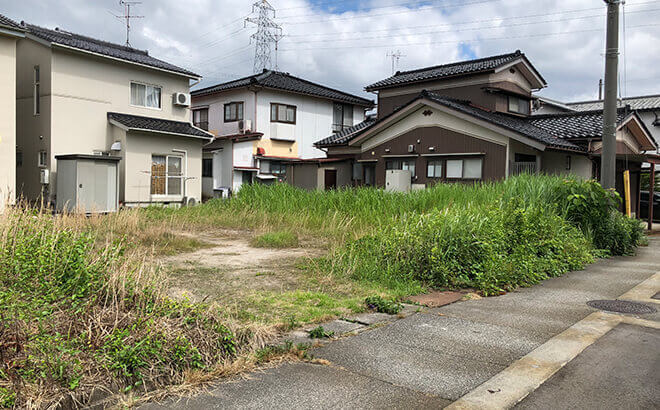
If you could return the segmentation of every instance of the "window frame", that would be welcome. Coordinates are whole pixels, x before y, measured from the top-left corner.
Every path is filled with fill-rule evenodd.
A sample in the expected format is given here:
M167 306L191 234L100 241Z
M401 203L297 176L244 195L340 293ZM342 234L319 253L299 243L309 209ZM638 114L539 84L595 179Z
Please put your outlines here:
M523 98L518 96L508 95L507 98L507 112L516 114L521 115L531 115L530 100ZM512 98L513 99L517 100L518 110L513 110L511 107ZM519 109L522 107L527 107L524 112Z
M272 103L271 101L270 108L270 113L271 123L278 123L291 124L295 125L297 118L297 106L287 104L279 103ZM283 107L285 111L285 119L286 117L286 112L289 108L293 108L293 121L283 120L279 120L279 112ZM275 118L273 118L273 108L277 107L275 111L276 113Z
M40 77L40 66L36 64L33 68L33 116L40 116L40 110L41 106L40 101L40 84L41 86Z
M47 168L48 166L48 152L45 150L41 150L38 152L38 156L37 163L39 168ZM43 159L42 157L43 154Z
M434 180L440 180L452 182L453 181L478 181L484 179L484 163L485 159L483 155L478 156L467 156L457 157L451 156L440 158L433 156L428 158L426 164L426 178ZM469 161L472 160L480 160L480 177L465 177L465 161ZM461 177L448 177L448 161L461 161ZM441 176L430 176L428 170L429 170L429 166L432 162L436 162L440 163L441 169Z
M183 155L169 154L152 153L151 157L152 159L152 167L150 171L150 196L160 198L169 197L183 197L184 193L184 186L186 177L185 172L185 159ZM156 176L165 178L164 193L154 193L154 180L155 176L153 175L153 161L154 157L165 157L165 176ZM169 162L171 158L178 158L181 162L181 175L170 175L169 168ZM181 182L180 187L180 193L173 194L169 192L169 180L178 178Z
M202 177L205 178L213 178L213 158L202 158Z
M234 102L225 103L223 106L223 117L224 123L228 123L240 121L244 120L244 101L232 101ZM235 118L228 118L227 113L227 107L235 106L236 106L235 113L236 113ZM241 108L240 113L240 117L239 119L238 109L239 105Z
M332 131L335 133L341 132L343 130L352 126L354 121L354 105L345 103L333 102L333 116ZM336 108L341 105L341 117L338 124L337 118L335 118ZM347 121L346 111L350 112L350 124L345 124L346 119Z
M416 158L402 157L404 158L386 158L385 163L385 170L411 170L411 177L415 179L417 170L416 163ZM388 165L390 163L398 163L398 166L393 168L389 168ZM404 163L407 163L407 168L404 168ZM410 164L412 164L412 169L410 168Z
M163 103L163 87L159 85L153 84L137 81L131 80L129 86L129 102L130 106L139 108L143 108L153 110L162 111ZM132 98L133 94L132 92L133 84L140 85L145 87L144 97L145 105L139 105L134 103ZM156 88L160 90L159 97L159 107L152 107L147 105L147 97L148 95L147 91L149 87Z
M209 110L208 106L203 108L196 108L192 110L192 120L194 126L204 130L208 132L209 124ZM202 112L206 112L206 121L202 121L196 122L196 114L197 114Z
M441 179L444 177L445 165L445 160L441 159L437 159L431 158L427 160L426 168L427 170L427 178L437 179ZM434 163L433 166L434 174L433 176L429 175L429 170L432 163ZM440 175L435 175L436 168L439 164L440 168Z

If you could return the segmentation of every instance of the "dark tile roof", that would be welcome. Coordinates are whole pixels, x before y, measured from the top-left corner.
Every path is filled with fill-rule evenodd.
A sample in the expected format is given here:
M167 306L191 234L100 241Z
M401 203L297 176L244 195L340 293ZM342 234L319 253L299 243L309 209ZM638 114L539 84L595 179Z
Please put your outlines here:
M404 84L421 82L435 80L445 78L493 71L499 67L521 58L526 59L525 55L519 49L516 52L483 58L458 62L430 67L423 68L410 71L398 72L393 76L367 86L365 90L369 91L403 85ZM541 78L540 74L535 69L535 73Z
M9 18L1 14L0 15L0 27L3 27L19 31L24 31L23 27L20 26L20 25Z
M338 145L342 145L348 142L365 130L377 122L377 119L368 119L364 121L351 127L345 129L340 132L336 133L317 142L314 145L318 147L334 146Z
M134 63L141 64L159 69L170 71L190 77L199 78L199 75L187 70L150 56L147 51L137 49L104 41L81 35L64 31L59 29L52 30L29 24L24 25L29 33L39 38L53 43L103 55Z
M634 110L647 110L660 109L660 95L649 95L647 96L642 96L628 97L618 100L618 106L621 107L628 105ZM592 101L587 101L566 103L567 106L578 111L603 110L603 100L594 100Z
M273 89L281 90L323 98L341 102L370 107L374 105L373 101L334 89L299 78L283 72L269 70L265 70L261 73L205 88L192 91L192 96L202 96L212 94L223 91L244 87L251 85L260 86Z
M588 111L538 115L531 116L527 121L531 124L563 139L569 140L576 139L601 138L603 127L603 110ZM617 113L617 123L620 123L626 116L625 109L619 109Z
M211 139L214 135L197 128L186 122L175 121L156 118L111 112L107 113L108 120L115 121L125 127L134 130L152 132L158 132L200 138L206 138Z
M471 105L468 101L464 101L451 98L435 93L423 91L418 98L408 103L408 105L413 103L418 100L424 98L452 109L490 123L534 140L552 148L581 152L586 152L585 148L563 139L545 130L534 125L527 119L485 110ZM377 123L385 121L397 112L395 112L374 122L367 126L348 135L342 136L333 135L318 142L314 145L327 147L332 146L344 145L360 135Z

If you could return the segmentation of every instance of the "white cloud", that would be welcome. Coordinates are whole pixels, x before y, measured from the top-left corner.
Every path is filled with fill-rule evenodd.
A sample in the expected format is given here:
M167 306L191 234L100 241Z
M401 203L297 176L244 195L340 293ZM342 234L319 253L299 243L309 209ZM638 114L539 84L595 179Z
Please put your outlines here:
M403 70L441 64L466 58L471 54L481 57L519 49L523 50L550 84L543 95L564 100L591 98L597 96L597 85L604 69L602 52L604 48L605 6L601 0L539 2L535 0L428 0L314 1L326 8L332 4L336 12L347 6L356 11L331 14L305 0L271 0L287 37L280 42L279 69L302 77L351 92L363 94L362 87L390 75L391 62L386 52L399 49L404 55L398 67ZM251 12L251 1L239 0L145 0L133 10L146 18L133 21L132 45L149 50L150 54L205 75L207 84L251 74L255 44L249 45L253 27L244 28L243 18ZM14 18L52 27L59 26L72 31L123 43L124 33L122 26L107 10L121 11L115 0L72 0L68 2L24 0L4 5L0 12ZM626 74L628 95L660 93L660 55L654 50L660 42L660 1L629 0L626 5Z

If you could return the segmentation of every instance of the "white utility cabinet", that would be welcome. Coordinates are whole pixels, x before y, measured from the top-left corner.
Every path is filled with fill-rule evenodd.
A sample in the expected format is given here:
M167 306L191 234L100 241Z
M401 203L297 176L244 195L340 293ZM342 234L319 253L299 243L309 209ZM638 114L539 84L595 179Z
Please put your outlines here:
M412 175L410 170L386 170L386 176L385 187L386 191L397 192L409 192L411 189L411 185Z
M119 199L119 177L118 173L120 157L103 155L69 154L71 155L59 155L55 157L57 161L57 171L56 206L58 212L104 213L117 211Z

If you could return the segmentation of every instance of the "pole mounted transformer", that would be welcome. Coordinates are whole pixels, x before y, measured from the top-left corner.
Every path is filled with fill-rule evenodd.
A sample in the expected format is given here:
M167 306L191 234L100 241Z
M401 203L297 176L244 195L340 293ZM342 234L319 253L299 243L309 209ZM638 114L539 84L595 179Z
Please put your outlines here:
M619 45L619 5L624 1L620 0L604 0L607 5L607 26L605 60L604 94L603 111L603 129L602 138L603 146L601 158L601 185L607 189L614 189L616 181L616 134L617 112L617 87L618 67Z

